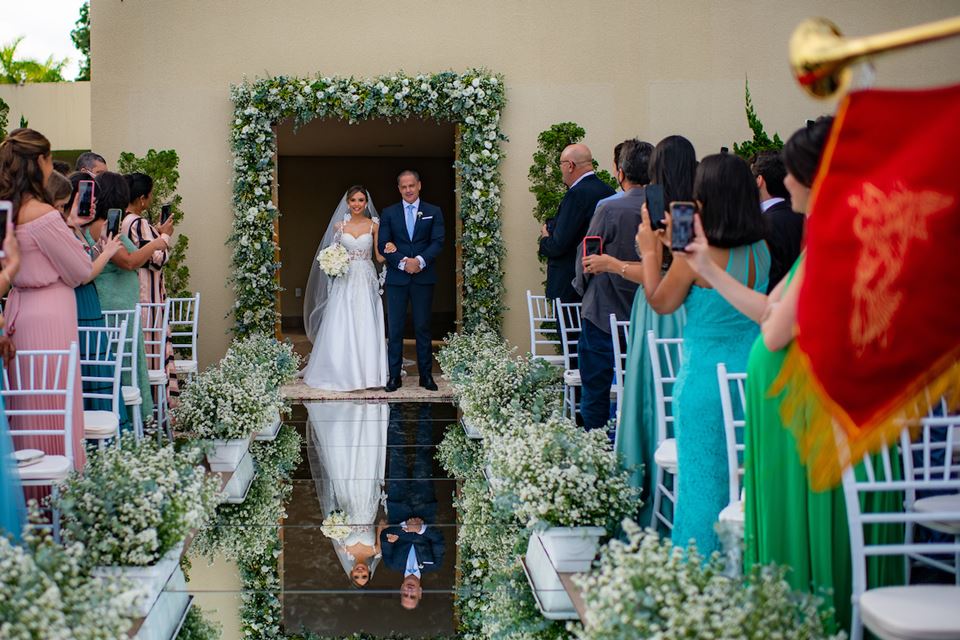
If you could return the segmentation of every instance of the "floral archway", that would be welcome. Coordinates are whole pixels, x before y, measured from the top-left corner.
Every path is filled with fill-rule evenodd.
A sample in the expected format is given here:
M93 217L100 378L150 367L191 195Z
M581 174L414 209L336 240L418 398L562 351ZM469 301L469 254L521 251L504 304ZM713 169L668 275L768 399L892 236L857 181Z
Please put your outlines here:
M229 242L233 248L234 334L240 337L254 332L273 333L278 317L275 300L281 288L277 274L281 264L273 230L279 213L272 199L277 142L273 127L286 118L295 118L298 127L316 118L335 118L354 123L367 119L403 120L414 116L458 124L456 168L462 229L459 240L462 259L460 292L465 329L484 322L499 326L503 313L503 266L504 247L499 216L501 143L507 140L500 128L501 111L505 103L503 77L480 70L470 70L464 73L447 72L409 76L402 73L365 79L318 76L314 78L279 76L249 81L231 87L234 115L231 140L234 158L234 223Z

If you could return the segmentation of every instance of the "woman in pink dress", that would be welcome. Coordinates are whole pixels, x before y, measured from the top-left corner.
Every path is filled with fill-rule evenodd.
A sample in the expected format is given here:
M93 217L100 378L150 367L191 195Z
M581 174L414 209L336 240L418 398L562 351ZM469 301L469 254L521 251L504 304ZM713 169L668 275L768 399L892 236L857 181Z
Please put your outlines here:
M91 259L57 210L48 201L43 184L53 170L50 143L43 135L33 130L20 128L14 131L0 144L0 199L12 201L21 256L21 267L13 282L6 308L7 332L17 350L50 349L65 349L78 340L76 300L73 289L90 278L92 267ZM75 369L76 381L73 402L73 452L76 468L80 469L85 465L82 392L79 363ZM52 436L23 436L14 438L15 449L36 448L50 454L65 455L62 435ZM11 429L63 429L62 418L50 416L19 416L10 418ZM59 401L41 396L10 398L10 409L26 409L56 406ZM27 497L38 497L32 490ZM52 384L53 371L47 375Z

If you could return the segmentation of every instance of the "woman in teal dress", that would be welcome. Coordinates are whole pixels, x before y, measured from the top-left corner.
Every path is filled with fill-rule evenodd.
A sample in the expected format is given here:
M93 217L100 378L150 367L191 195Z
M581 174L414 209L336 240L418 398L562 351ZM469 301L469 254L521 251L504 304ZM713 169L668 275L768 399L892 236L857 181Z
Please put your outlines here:
M0 399L0 536L7 536L15 540L19 540L26 518L23 490L12 454L13 448L2 397ZM20 266L19 247L15 235L12 233L5 238L3 245L5 256L0 274L0 297L5 296ZM9 338L0 331L0 355L6 355L10 346ZM0 329L4 324L2 316L0 316Z
M654 382L646 336L648 330L652 330L659 338L681 338L685 315L683 305L672 313L660 315L649 306L643 287L643 270L640 262L626 262L605 256L588 256L592 270L614 273L639 284L631 310L630 331L624 378L623 403L616 441L616 449L621 464L630 474L629 480L632 486L641 488L642 505L636 517L643 526L652 521L654 484L656 478L654 456L658 443ZM659 142L651 155L649 166L650 183L663 186L664 203L691 200L697 163L695 149L690 141L680 135L672 135ZM668 250L662 267L670 266ZM663 513L669 514L670 505L666 503L662 508Z
M677 254L665 276L661 278L659 266L663 242L669 242L671 225L668 217L666 230L660 236L650 228L649 216L645 209L638 239L643 259L647 300L656 312L669 313L684 305L686 310L683 357L674 390L675 428L678 453L678 477L677 500L672 539L675 544L685 546L692 540L704 556L721 549L714 525L729 499L726 445L715 366L722 361L733 371L745 371L751 345L759 330L758 324L738 311L696 274L683 254ZM693 193L702 224L699 229L710 243L710 258L734 278L754 291L766 291L770 261L756 183L746 162L731 153L705 157L697 169Z

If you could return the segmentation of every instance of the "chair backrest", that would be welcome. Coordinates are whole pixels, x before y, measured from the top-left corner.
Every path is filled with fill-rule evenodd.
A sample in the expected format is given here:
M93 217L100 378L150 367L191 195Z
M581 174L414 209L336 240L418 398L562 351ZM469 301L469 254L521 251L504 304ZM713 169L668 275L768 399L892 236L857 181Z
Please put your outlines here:
M545 296L533 295L531 291L526 290L530 338L530 353L535 356L554 355L556 346L561 344L560 334L555 309L555 302Z
M84 399L110 400L113 412L119 414L122 364L124 358L125 334L128 326L123 321L119 327L78 327L81 374L82 383L94 383L82 385L82 395ZM92 389L105 389L100 391Z
M141 311L141 330L144 336L144 345L148 370L155 371L163 371L165 367L167 335L169 320L169 306L165 303L140 303Z
M124 339L124 345L122 371L130 374L131 385L137 386L138 374L137 340L141 334L141 309L139 304L132 310L115 310L103 311L106 327L118 327L126 321L127 329Z
M613 349L615 370L613 389L616 395L616 424L618 428L621 421L624 394L624 381L627 359L627 354L630 348L629 340L630 334L630 320L618 321L615 314L609 314L611 340ZM619 437L619 428L615 432L615 447Z
M899 544L890 544L888 540L876 541L879 536L866 536L864 526L880 524L895 525L930 522L955 522L960 520L960 510L919 512L909 509L898 511L877 513L863 512L860 497L870 494L894 493L898 504L901 494L919 491L960 492L960 463L954 443L956 426L960 423L960 415L922 419L917 441L921 449L920 464L916 464L909 429L905 429L901 436L898 455L896 443L882 448L878 454L865 457L857 467L847 467L842 477L852 556L854 603L867 588L867 557L883 555L907 555L960 554L960 537L956 537L953 542L906 542ZM935 454L938 450L947 455L938 463ZM898 479L897 467L902 464L902 479ZM838 436L838 446L843 450L845 443Z
M167 304L169 308L168 315L168 323L170 328L169 339L176 352L190 352L184 359L191 360L197 360L198 320L200 299L200 295L198 291L194 296L185 298L167 298Z
M746 373L728 373L725 363L718 363L717 372L727 452L729 480L729 499L732 504L740 499L743 485L745 441L744 436L746 406L745 389Z
M77 343L73 341L67 350L20 350L3 370L3 387L0 392L4 400L4 410L11 427L9 431L11 436L49 436L62 435L64 439L64 455L73 463L73 454L74 390L79 381L76 376L79 354ZM23 416L46 416L63 417L62 428L20 428L21 420L13 421L9 418ZM48 407L13 408L21 403L12 400L45 397L55 399Z
M579 336L582 330L581 311L582 303L562 303L558 297L554 302L559 322L559 326L565 369L569 370L575 369L574 362L577 356Z
M658 432L658 443L672 436L672 429L668 428L674 421L672 405L673 401L673 387L676 381L683 355L683 338L657 338L653 330L648 330L647 335L648 347L653 372Z

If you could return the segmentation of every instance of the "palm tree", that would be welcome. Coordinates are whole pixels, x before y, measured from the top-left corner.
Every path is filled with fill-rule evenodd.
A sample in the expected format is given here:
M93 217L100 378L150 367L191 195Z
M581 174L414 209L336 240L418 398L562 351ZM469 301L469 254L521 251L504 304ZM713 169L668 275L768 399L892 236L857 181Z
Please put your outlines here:
M31 59L15 59L16 49L23 39L22 35L9 44L0 46L0 84L17 84L22 85L28 82L60 82L64 81L62 73L68 59L56 60L51 55L44 63Z

